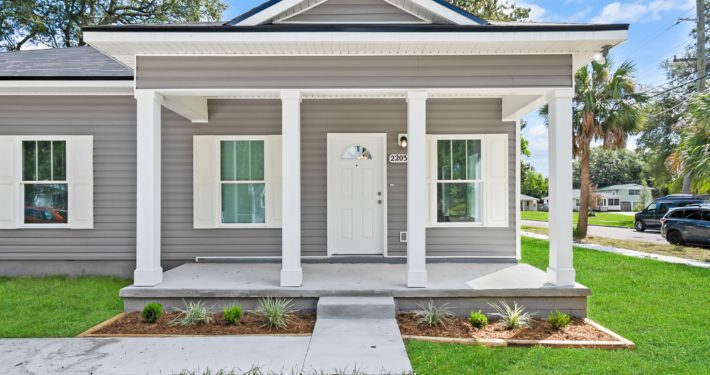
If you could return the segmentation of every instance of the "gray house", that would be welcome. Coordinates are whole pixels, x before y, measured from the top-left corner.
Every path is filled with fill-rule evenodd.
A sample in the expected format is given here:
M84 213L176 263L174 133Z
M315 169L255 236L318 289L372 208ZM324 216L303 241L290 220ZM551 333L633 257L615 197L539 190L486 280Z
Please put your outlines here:
M584 316L588 289L576 283L572 260L572 188L571 151L573 72L627 38L628 25L604 25L489 22L440 0L272 0L226 23L97 26L84 28L85 47L0 54L0 272L4 274L113 274L133 277L135 283L121 292L129 309L148 299L212 298L222 300L278 295L302 298L305 305L318 296L378 293L396 296L403 307L416 298L464 298L485 308L486 299L510 298L544 311L552 305ZM520 117L546 102L550 109L550 262L547 273L520 263L519 198Z

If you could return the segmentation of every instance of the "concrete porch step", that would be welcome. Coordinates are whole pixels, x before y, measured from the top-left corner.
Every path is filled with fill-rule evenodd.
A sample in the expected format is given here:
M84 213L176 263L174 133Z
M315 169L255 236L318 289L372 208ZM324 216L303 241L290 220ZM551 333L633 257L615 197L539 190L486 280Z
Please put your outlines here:
M395 303L393 297L361 297L339 296L331 297L320 297L317 306L317 315L318 319L393 319L395 316Z

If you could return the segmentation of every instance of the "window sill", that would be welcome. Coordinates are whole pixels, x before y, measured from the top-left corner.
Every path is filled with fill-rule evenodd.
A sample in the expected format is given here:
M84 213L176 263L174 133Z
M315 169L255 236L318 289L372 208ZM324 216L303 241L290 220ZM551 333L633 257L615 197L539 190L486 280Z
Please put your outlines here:
M430 224L426 227L431 228L465 228L482 227L486 227L483 223L479 222L475 223L436 223Z

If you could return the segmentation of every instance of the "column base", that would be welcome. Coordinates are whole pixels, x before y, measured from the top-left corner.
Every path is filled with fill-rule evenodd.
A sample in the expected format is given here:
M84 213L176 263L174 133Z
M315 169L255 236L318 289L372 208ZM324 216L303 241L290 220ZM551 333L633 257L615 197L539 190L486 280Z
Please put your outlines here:
M548 281L549 283L559 287L575 287L575 279L576 273L574 268L562 268L560 269L552 267L547 267L547 273Z
M407 280L407 286L411 288L427 288L427 279L428 279L426 270L422 271L408 271Z
M154 286L160 284L162 280L163 271L161 267L146 269L136 269L134 272L134 286L147 286L145 287Z
M302 268L295 269L282 269L280 275L280 286L285 287L298 287L302 286Z

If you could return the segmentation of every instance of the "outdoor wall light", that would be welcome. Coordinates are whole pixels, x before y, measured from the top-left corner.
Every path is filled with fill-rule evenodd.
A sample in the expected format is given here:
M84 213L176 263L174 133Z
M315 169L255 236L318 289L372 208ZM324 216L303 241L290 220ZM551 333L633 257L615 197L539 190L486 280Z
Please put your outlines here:
M399 134L398 137L398 142L400 146L402 149L406 149L408 145L407 140L407 134Z
M605 64L606 62L606 57L611 47L611 46L607 45L603 47L602 46L602 50L598 52L594 53L593 57L594 61L598 63L599 64Z

